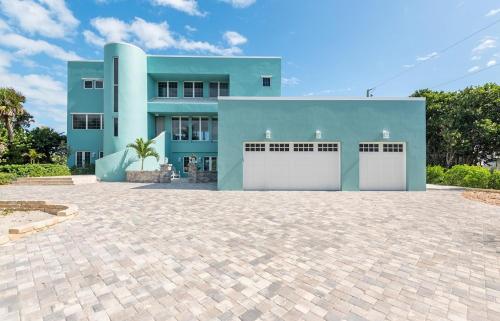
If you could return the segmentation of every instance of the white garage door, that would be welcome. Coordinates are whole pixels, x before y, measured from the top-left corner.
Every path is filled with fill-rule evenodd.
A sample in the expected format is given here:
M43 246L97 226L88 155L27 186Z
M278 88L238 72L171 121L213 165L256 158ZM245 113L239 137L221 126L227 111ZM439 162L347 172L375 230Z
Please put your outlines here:
M316 143L289 142L271 143L257 142L257 143L244 143L243 160L243 188L247 190L340 190L340 145L334 142Z
M406 190L406 147L404 143L359 143L359 186L360 190Z

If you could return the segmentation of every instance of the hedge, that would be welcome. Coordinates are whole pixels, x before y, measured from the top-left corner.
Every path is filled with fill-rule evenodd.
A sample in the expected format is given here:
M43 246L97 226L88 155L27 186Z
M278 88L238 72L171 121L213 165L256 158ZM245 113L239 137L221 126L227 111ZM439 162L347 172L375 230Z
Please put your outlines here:
M440 166L427 166L427 182L433 184L443 184L447 185L487 189L485 188L500 189L500 171L496 170L491 171L486 168L480 166L462 165L457 165L447 170Z
M70 171L71 173L71 175L94 175L95 173L95 165L92 164L92 165L85 167L71 167Z
M16 179L17 176L15 174L7 173L0 173L0 185L4 185L9 184Z
M30 177L53 176L66 176L71 175L69 168L65 165L53 164L25 164L21 165L0 165L0 173L8 173L13 174L19 177Z

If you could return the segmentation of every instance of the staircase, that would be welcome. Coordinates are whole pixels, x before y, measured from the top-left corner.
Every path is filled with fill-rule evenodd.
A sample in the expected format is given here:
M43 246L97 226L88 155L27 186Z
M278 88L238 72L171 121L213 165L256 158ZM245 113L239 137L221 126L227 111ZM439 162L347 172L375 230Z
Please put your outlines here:
M41 177L23 177L19 178L12 183L14 185L74 185L96 183L97 181L95 175L79 175L77 176L63 176Z

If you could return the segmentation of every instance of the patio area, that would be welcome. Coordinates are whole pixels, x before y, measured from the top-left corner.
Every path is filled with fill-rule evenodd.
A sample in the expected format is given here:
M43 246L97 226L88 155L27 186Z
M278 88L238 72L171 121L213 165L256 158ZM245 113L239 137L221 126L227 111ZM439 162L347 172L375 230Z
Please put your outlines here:
M0 200L25 199L72 203L79 207L79 215L49 229L0 246L0 320L132 320L244 320L442 320L500 320L500 207L464 199L458 190L431 190L427 192L217 192L213 185L97 183L71 186L0 186Z

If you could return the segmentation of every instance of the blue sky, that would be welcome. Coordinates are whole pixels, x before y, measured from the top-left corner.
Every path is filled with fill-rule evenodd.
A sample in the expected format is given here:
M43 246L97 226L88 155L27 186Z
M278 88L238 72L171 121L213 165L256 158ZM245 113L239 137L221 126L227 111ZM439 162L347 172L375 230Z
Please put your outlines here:
M321 0L307 1L285 0L5 0L0 0L0 86L14 86L27 96L26 109L35 116L38 125L47 125L64 132L66 127L66 61L78 59L102 59L102 44L111 41L125 41L137 44L149 53L156 54L247 55L283 56L283 96L361 96L369 88L406 69L404 75L375 89L374 96L407 96L417 89L432 87L466 75L463 79L434 89L453 90L489 82L500 82L500 68L495 67L500 61L500 22L442 54L441 50L472 33L500 19L500 2L496 0L429 0L407 1L385 0Z

